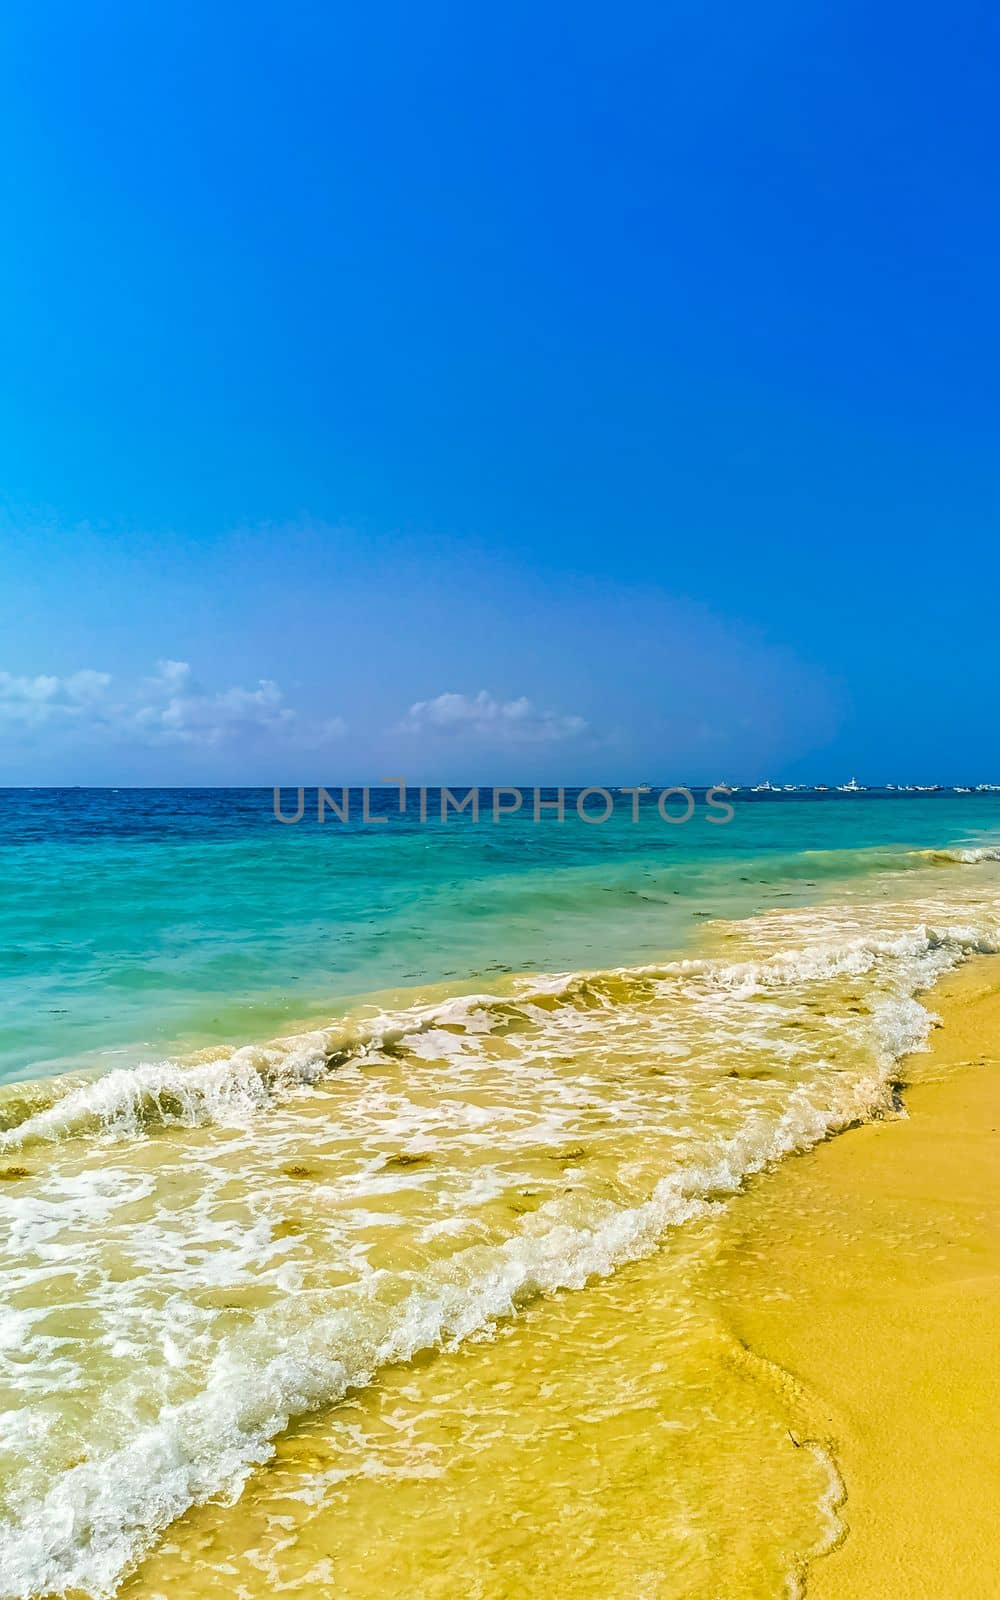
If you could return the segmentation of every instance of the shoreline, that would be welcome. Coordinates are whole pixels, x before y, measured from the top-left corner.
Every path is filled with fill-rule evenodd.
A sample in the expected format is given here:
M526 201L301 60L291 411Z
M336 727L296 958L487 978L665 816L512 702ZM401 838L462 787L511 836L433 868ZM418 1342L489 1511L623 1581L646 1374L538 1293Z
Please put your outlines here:
M585 984L564 1018L549 988L511 1041L504 1024L454 1062L453 1032L416 1030L432 1049L390 1050L358 1078L335 1072L268 1120L256 1145L228 1133L232 1083L224 1073L221 1124L194 1119L115 1145L121 1167L183 1216L178 1199L214 1196L223 1225L249 1224L255 1274L196 1284L190 1299L246 1382L180 1392L192 1432L183 1470L215 1471L219 1410L252 1466L237 1498L184 1479L176 1514L136 1541L116 1593L152 1600L181 1588L202 1600L281 1587L320 1597L335 1578L344 1600L415 1591L429 1599L551 1590L581 1600L614 1593L663 1600L774 1600L776 1594L925 1600L984 1595L986 1425L978 1414L1000 1272L985 1213L990 1146L976 1130L997 1125L997 1073L961 1070L1000 1037L1000 958L975 955L931 988L935 969L975 947L966 923L929 934L918 903L853 914L847 956L796 910L750 930L748 971L774 958L778 980L741 1008L727 988L636 995L620 982L595 1005ZM92 1552L83 1544L68 1586L58 1514L68 1494L131 1511L136 1470L120 1449L69 1461L37 1521L51 1543L15 1592L43 1593L91 1583ZM627 1111L653 1131L737 1127L739 1165L711 1166L724 1142L674 1156L697 1180L674 1227L651 1214L649 1176L622 1197L623 1172L640 1159L661 1175L666 1155ZM380 1271L397 1264L408 1299L354 1309L344 1250L357 1240ZM929 1049L896 1063L908 1115L894 1116L882 1056L868 1060L888 1021L898 1038L922 1039L928 1011L946 1013ZM468 1117L512 1116L534 1110L531 1167L518 1145L504 1167ZM358 1129L385 1174L355 1221L354 1188L339 1211L328 1200L355 1170ZM923 1550L928 1480L943 1488L936 1554ZM104 1147L54 1145L74 1180ZM717 1073L710 1096L676 1047L686 1042ZM41 1171L10 1168L14 1199L28 1204ZM566 1079L512 1074L514 1064L564 1063ZM330 1330L317 1305L360 1376L329 1368ZM198 1250L219 1237L213 1217L180 1237ZM793 1055L806 1118L781 1075L784 1048ZM570 1112L551 1125L551 1094L569 1084ZM486 1172L495 1187L475 1209L463 1201ZM439 1229L438 1192L463 1199ZM124 1211L118 1236L132 1248L135 1208ZM297 1272L308 1297L288 1298L289 1268ZM147 1255L132 1257L136 1284L148 1279ZM776 1159L798 1128L802 1154ZM98 1260L107 1233L82 1233ZM856 1122L876 1102L887 1120ZM371 1096L393 1112L372 1123ZM118 1472L109 1496L104 1460Z
M1000 1406L995 1333L1000 1306L1000 1207L995 1164L1000 1115L1000 956L983 956L945 978L924 998L939 1020L926 1051L900 1063L904 1118L865 1124L778 1166L733 1206L727 1238L710 1274L724 1316L737 1340L793 1379L804 1403L809 1430L833 1458L846 1495L837 1512L842 1530L829 1551L810 1562L806 1584L809 1600L942 1600L992 1597L999 1539L991 1509L1000 1494L1000 1468L995 1421Z
M484 1342L471 1341L391 1366L342 1403L293 1420L236 1503L192 1506L122 1586L122 1600L158 1600L175 1590L214 1600L238 1577L253 1594L264 1550L272 1576L313 1600L333 1571L345 1600L408 1592L445 1600L460 1592L505 1595L550 1590L581 1600L632 1593L667 1600L773 1600L779 1592L827 1600L975 1600L991 1595L989 1422L977 1400L991 1367L992 1317L1000 1297L1000 1248L983 1235L990 1138L975 1129L1000 1124L1000 1073L962 1067L984 1059L986 1029L1000 1041L1000 957L976 957L922 995L928 1009L945 1017L928 1050L900 1063L906 1115L861 1125L765 1169L731 1200L670 1234L669 1242L577 1292L539 1298Z

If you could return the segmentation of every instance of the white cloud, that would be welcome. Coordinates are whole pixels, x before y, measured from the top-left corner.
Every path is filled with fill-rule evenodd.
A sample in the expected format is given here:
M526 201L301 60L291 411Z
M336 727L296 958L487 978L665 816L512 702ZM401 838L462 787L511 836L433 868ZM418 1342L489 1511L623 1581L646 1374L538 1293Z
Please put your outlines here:
M215 745L237 734L259 729L274 731L288 730L297 714L284 704L282 691L273 680L260 679L254 688L235 687L213 693L202 690L194 680L189 663L169 659L158 662L156 675L146 684L146 700L131 712L131 722L143 736L157 741Z
M55 720L70 721L84 717L98 705L111 681L109 674L88 670L81 670L67 677L42 674L33 677L19 676L0 670L0 719L29 726L35 726Z
M482 689L474 696L451 692L442 693L433 699L413 703L400 726L402 731L419 734L463 734L500 742L550 742L575 737L586 731L587 725L582 716L562 715L538 708L527 696L503 702Z
M317 725L303 718L286 704L282 690L272 679L260 679L251 687L234 686L212 692L200 686L187 662L168 659L157 662L156 673L133 690L113 692L111 675L86 668L66 677L42 674L31 678L0 671L0 722L27 730L61 725L74 727L89 734L152 744L171 743L211 746L261 733L277 735L285 740L321 745L347 732L343 718L333 717Z
M157 672L150 682L151 687L173 692L182 692L191 681L191 668L188 662L170 659L162 659L157 664Z

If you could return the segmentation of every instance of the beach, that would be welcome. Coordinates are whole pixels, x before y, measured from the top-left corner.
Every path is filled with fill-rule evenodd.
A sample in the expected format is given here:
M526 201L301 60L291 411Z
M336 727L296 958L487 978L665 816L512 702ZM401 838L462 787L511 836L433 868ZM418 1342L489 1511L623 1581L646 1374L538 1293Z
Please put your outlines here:
M962 1556L942 1542L938 1564L981 1570L965 1504L988 1472L975 1418L987 1367L985 1183L978 1101L996 1022L993 952L1000 950L1000 824L995 801L750 801L730 827L666 836L655 811L598 838L585 825L451 831L399 815L378 836L277 830L259 795L233 810L224 794L82 801L70 821L17 804L8 814L11 1017L0 1109L0 1595L134 1600L295 1593L299 1600L559 1596L571 1600L766 1600L805 1593L909 1595L905 1562L937 1571L906 1531L930 1469L942 1509L961 1499Z
M997 1162L1000 1133L1000 961L988 956L942 981L928 1000L941 1019L929 1052L903 1062L905 1120L874 1121L774 1170L733 1207L731 1235L718 1261L720 1292L736 1335L796 1378L815 1408L809 1424L832 1448L845 1488L842 1540L809 1571L808 1594L819 1600L865 1600L906 1595L907 1600L971 1600L995 1595L1000 1552L995 1510L1000 1494L997 1330L1000 1325L1000 1191Z
M263 1573L317 1598L336 1571L341 1593L362 1600L381 1594L511 1596L546 1590L586 1600L602 1595L738 1600L792 1593L828 1600L961 1600L992 1595L996 1555L996 1328L1000 1279L995 1150L1000 1122L1000 959L988 956L945 978L928 999L940 1017L930 1050L903 1061L902 1102L893 1114L835 1137L753 1179L722 1213L704 1217L664 1249L587 1290L536 1306L496 1340L385 1373L379 1386L340 1411L291 1430L237 1507L207 1507L185 1519L124 1593L153 1600L177 1591L221 1596L220 1570L252 1589ZM335 1555L349 1541L350 1562Z

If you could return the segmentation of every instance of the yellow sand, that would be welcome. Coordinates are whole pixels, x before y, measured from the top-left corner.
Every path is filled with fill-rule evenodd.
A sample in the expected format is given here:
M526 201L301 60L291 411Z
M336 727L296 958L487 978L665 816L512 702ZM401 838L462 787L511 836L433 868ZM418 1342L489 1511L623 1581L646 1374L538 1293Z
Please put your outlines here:
M905 1062L907 1120L867 1125L784 1165L742 1198L732 1213L733 1233L717 1266L734 1331L753 1348L792 1373L817 1401L817 1427L831 1440L848 1495L840 1513L847 1532L836 1550L813 1564L808 1581L809 1600L971 1600L996 1596L1000 1571L1000 1476L997 1341L1000 1306L1000 1226L997 1159L1000 1116L1000 960L990 957L945 981L930 1002L943 1020L931 1053Z

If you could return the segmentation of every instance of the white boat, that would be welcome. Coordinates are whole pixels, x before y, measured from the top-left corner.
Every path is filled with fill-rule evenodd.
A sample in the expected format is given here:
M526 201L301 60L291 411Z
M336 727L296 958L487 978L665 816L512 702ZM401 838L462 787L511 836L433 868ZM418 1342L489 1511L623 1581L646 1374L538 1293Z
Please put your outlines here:
M851 794L867 792L867 786L859 785L856 778L852 776L851 780L846 784L838 786L838 792Z
M751 787L751 792L772 792L777 793L781 791L778 786L773 784L768 780Z

